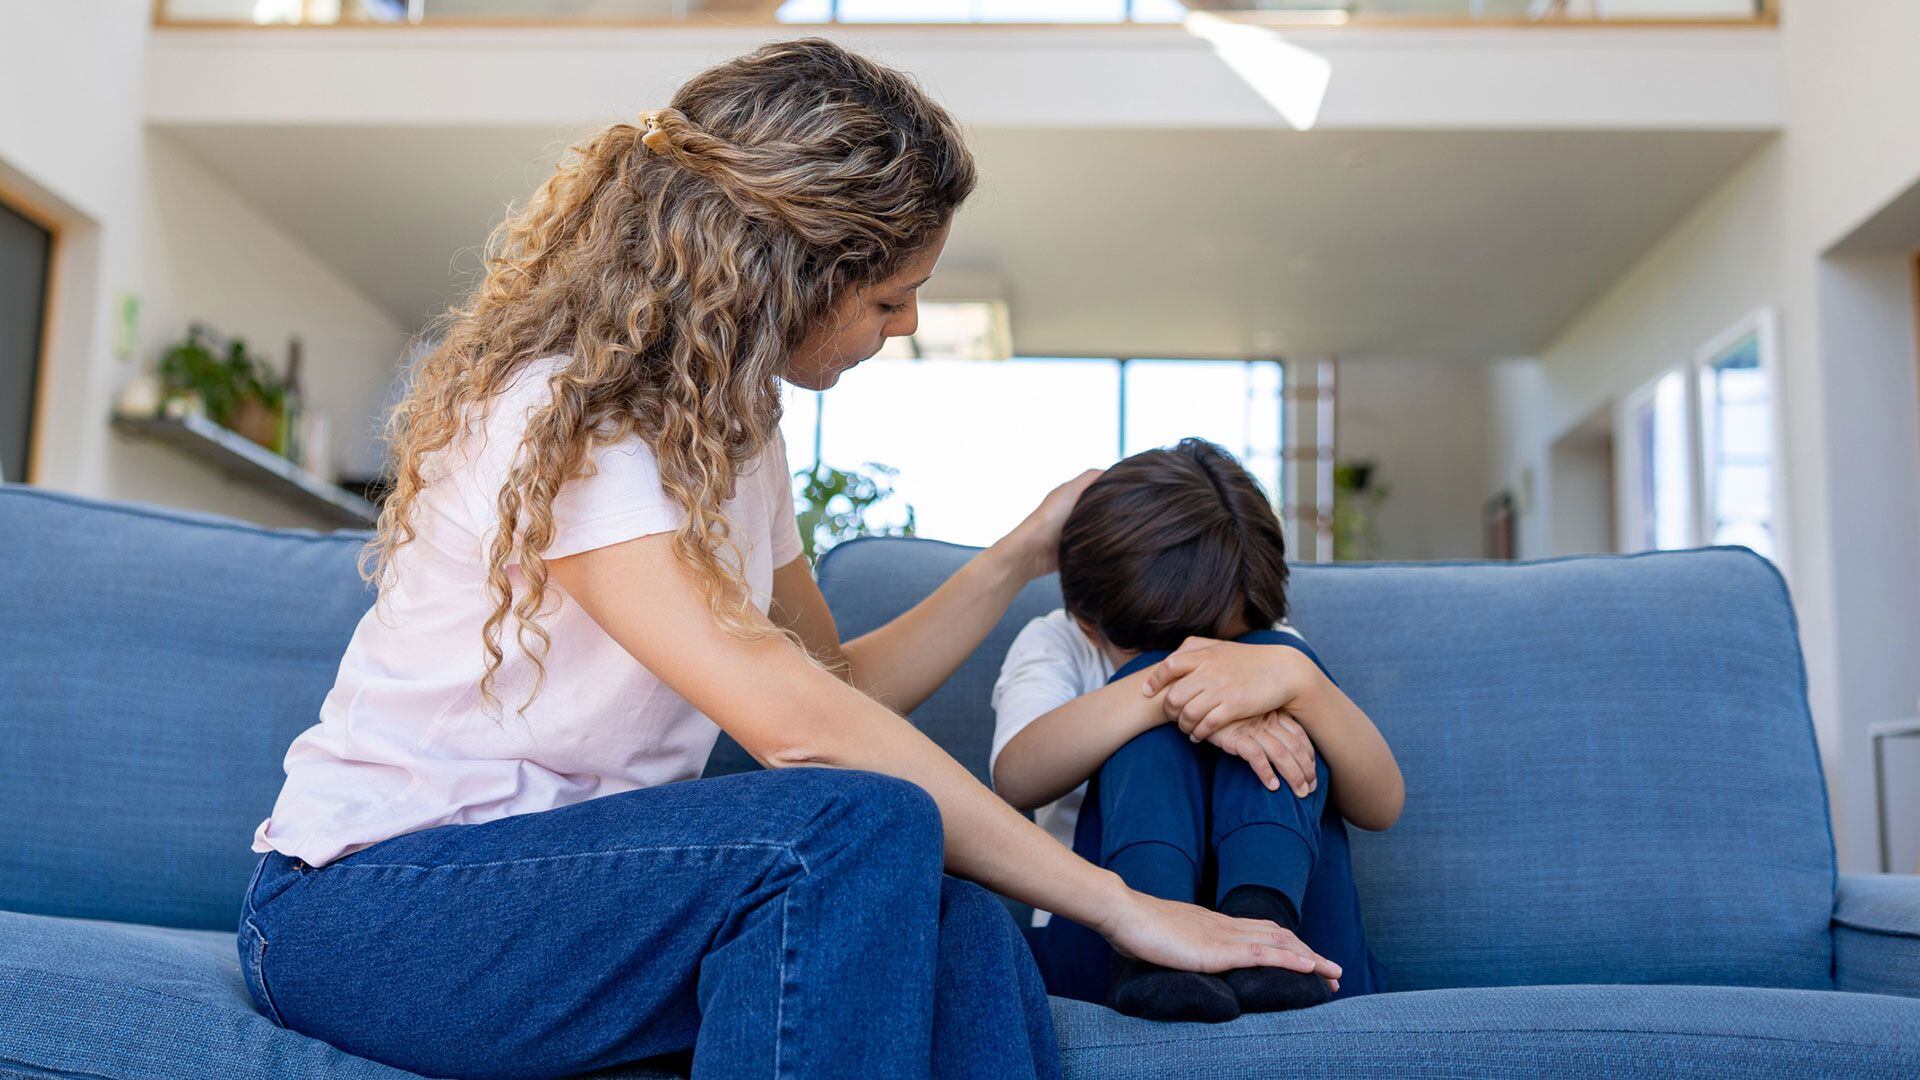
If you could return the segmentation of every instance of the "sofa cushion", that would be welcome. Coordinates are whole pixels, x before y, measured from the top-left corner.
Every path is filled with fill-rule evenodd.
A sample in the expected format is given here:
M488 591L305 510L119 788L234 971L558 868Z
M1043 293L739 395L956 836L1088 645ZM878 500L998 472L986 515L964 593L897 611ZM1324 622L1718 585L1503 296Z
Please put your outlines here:
M366 1060L277 1025L254 1009L241 973L234 931L198 931L0 912L0 1078L66 1076L118 1080L176 1080L183 1077L337 1080L398 1080L415 1074ZM578 1076L575 1080L669 1080L686 1072L670 1060L621 1065Z
M1742 548L1521 564L1299 565L1293 619L1393 744L1408 785L1406 813L1387 833L1349 830L1370 943L1391 970L1392 988L1606 982L1832 987L1833 847L1791 610L1774 568ZM0 789L0 909L230 930L253 858L246 841L278 793L285 747L314 719L353 627L372 599L352 568L365 534L267 530L216 519L0 485L0 733L11 763ZM930 592L975 550L926 540L866 539L839 545L818 567L823 591L848 637L880 625ZM1059 603L1055 580L1027 587L985 643L912 718L982 777L991 727L988 693L1007 645L1024 622Z
M816 565L816 578L834 616L842 640L851 640L883 625L927 596L980 550L928 539L859 538L835 545ZM990 783L987 767L993 724L989 693L1013 638L1026 623L1060 605L1058 576L1050 575L1024 587L1006 614L956 674L910 715L913 722L985 783ZM722 775L760 767L732 739L723 734L709 762L706 775Z
M1246 1016L1225 1025L1155 1024L1082 1002L1055 999L1054 1008L1067 1077L1112 1080L1174 1076L1231 1080L1304 1075L1363 1078L1612 1076L1705 1078L1798 1077L1901 1078L1920 1076L1920 1000L1869 994L1737 987L1593 985L1479 988L1392 993L1345 999L1297 1012Z
M67 1076L110 1077L116 1080L170 1080L190 1076L245 1078L398 1078L413 1075L360 1059L272 1023L253 1009L240 970L234 932L181 930L0 912L0 1051L0 1071L9 1066Z
M231 931L254 859L249 844L253 827L270 812L282 781L281 758L297 733L315 722L352 629L372 599L353 567L365 534L263 529L224 519L90 500L14 485L0 491L0 738L8 762L0 789L0 909Z
M1292 620L1392 744L1408 789L1403 817L1385 833L1349 829L1369 943L1388 967L1392 989L1599 982L1682 983L1831 988L1835 856L1792 609L1776 569L1744 548L1519 563L1297 565L1292 571ZM870 538L837 545L817 568L822 588L846 637L878 627L928 594L976 550L921 540ZM978 651L911 718L984 780L991 725L990 690L1010 639L1027 620L1059 604L1056 578L1030 584ZM750 763L727 746L714 759L716 772Z

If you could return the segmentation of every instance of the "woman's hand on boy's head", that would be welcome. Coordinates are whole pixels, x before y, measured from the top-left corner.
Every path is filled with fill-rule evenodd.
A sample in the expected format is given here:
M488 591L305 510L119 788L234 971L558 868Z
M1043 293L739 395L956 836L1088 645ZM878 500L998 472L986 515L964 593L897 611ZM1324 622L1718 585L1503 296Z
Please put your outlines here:
M1056 571L1061 533L1068 516L1082 493L1102 474L1103 470L1088 468L1075 477L1055 487L1028 516L1000 542L1021 554L1031 579Z

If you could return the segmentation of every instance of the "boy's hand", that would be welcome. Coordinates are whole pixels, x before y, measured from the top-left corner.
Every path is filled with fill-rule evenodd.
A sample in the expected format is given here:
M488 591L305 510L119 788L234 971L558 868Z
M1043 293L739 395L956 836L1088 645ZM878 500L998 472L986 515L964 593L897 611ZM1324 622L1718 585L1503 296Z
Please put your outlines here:
M1207 741L1224 752L1243 759L1270 791L1278 791L1282 778L1297 797L1303 798L1311 794L1317 785L1316 756L1312 742L1301 725L1276 709L1260 716L1234 720L1220 727Z
M1286 710L1299 698L1317 689L1326 679L1310 659L1297 649L1189 637L1175 652L1150 669L1141 690L1148 698L1165 688L1164 707L1168 716L1195 741L1210 741L1217 730L1233 721Z

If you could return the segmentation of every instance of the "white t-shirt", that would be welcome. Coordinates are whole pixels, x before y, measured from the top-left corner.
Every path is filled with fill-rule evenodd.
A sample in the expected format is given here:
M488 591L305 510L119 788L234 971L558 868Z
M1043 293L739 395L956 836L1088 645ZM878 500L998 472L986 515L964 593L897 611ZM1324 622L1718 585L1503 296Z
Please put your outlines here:
M499 707L485 712L478 691L484 663L481 627L493 608L486 584L487 549L498 530L495 500L519 448L528 413L549 398L548 378L567 358L554 356L527 364L496 398L486 420L425 464L427 483L415 504L417 536L396 553L394 584L357 624L316 724L295 738L283 760L287 778L270 816L256 828L252 851L275 849L316 866L396 835L446 824L477 823L701 775L719 729L614 642L553 580L548 583L546 682L523 720L514 713L533 685L536 669L517 643L511 619L500 636L504 659L493 684ZM566 482L553 502L554 540L541 553L551 559L677 528L684 513L662 490L655 455L637 436L593 451L594 474ZM724 505L758 609L769 607L773 572L801 554L783 441L776 435ZM507 570L517 594L525 586L516 561Z
M1031 620L1012 642L990 697L996 720L989 761L989 776L1002 750L1018 733L1042 715L1105 685L1117 669L1063 608ZM1071 847L1087 785L1083 783L1071 792L1035 811L1035 822L1064 845ZM1036 909L1032 925L1044 926L1051 915ZM1297 635L1291 626L1282 621L1273 628Z

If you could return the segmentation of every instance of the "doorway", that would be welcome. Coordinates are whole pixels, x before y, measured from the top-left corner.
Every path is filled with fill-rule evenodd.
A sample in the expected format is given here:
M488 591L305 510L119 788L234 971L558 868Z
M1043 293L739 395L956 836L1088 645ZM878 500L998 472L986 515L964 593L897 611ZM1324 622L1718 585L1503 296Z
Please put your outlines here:
M17 482L29 480L37 463L32 460L36 403L38 398L46 305L53 248L53 232L0 201L0 481Z
M1613 407L1603 407L1553 443L1549 453L1548 556L1609 553L1616 549Z

